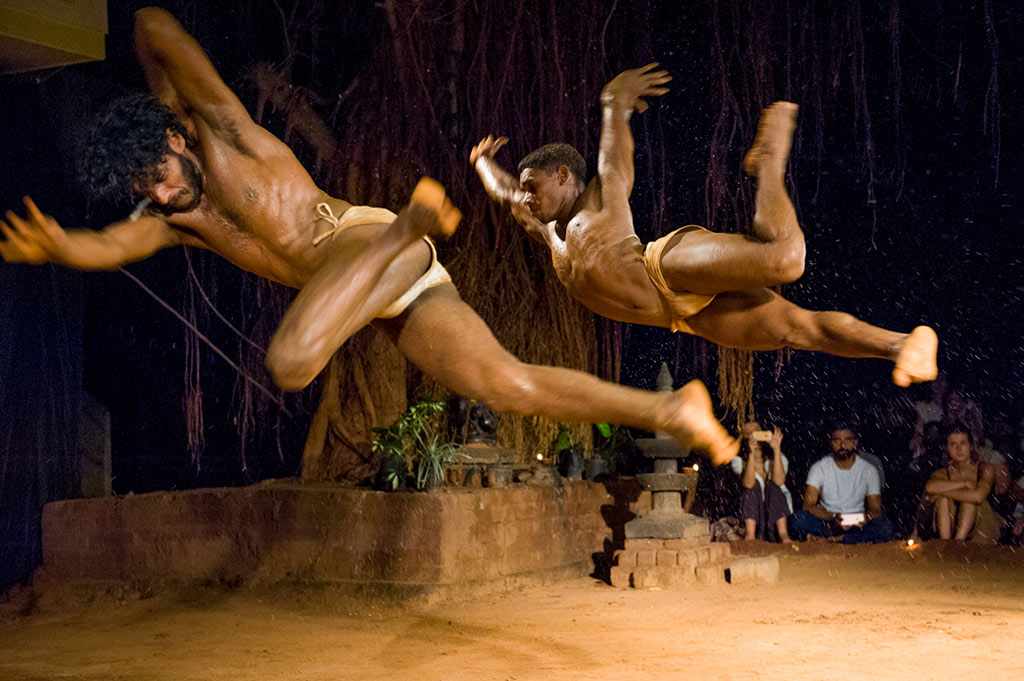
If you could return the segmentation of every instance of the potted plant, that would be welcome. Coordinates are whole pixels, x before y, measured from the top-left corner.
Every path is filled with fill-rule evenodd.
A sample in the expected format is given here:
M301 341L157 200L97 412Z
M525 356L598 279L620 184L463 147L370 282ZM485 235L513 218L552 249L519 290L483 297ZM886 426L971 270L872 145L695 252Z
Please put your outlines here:
M443 485L445 465L464 455L450 442L441 442L436 430L436 417L443 409L443 403L432 399L429 394L398 416L394 423L386 428L375 428L374 432L377 436L372 444L372 451L381 455L381 470L378 480L378 487L394 490L407 488L409 477L413 478L416 489L425 490Z
M559 430L554 442L555 458L559 473L566 478L576 480L582 479L584 463L584 450L581 444L572 442L568 427L559 423Z
M434 435L431 439L422 441L422 446L416 457L416 488L422 490L434 489L443 485L445 478L445 466L457 458L467 456L459 452L455 444L450 442L440 443L439 435Z
M616 457L624 446L633 440L629 431L623 427L610 425L606 423L598 423L594 425L595 430L593 456L585 461L585 477L590 480L594 480L603 475L609 475L615 472Z

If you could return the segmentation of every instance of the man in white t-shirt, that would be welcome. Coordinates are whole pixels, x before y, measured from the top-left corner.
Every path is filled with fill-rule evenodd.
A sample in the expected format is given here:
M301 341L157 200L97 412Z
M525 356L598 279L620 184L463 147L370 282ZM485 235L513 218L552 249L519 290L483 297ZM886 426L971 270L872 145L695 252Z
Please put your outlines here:
M825 537L848 544L872 542L877 543L888 541L892 538L892 525L882 514L880 477L877 469L866 460L857 456L859 441L854 427L850 423L839 422L830 431L832 454L814 463L808 474L802 510L794 514L790 531L792 536L803 539L809 536Z

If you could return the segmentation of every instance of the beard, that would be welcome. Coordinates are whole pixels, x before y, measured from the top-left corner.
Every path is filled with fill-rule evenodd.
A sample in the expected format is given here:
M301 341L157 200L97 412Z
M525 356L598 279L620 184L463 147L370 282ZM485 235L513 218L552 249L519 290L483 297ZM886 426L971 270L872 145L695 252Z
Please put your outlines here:
M857 449L841 449L833 452L835 453L833 455L836 460L842 461L846 461L853 457L857 453Z
M187 187L179 192L166 204L154 204L154 208L163 215L168 215L191 212L200 206L203 192L202 185L202 174L197 164L191 159L184 155L171 152L179 161L183 179Z

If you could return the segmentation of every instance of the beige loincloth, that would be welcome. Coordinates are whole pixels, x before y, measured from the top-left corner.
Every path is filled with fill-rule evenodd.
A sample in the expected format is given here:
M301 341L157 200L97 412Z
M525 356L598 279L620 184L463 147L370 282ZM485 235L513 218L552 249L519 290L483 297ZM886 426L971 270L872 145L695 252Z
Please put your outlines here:
M324 220L334 225L331 229L315 237L313 241L315 245L352 226L367 224L390 224L398 217L392 212L386 209L368 206L351 206L339 217L335 217L328 204L321 203L316 206L318 220ZM423 238L430 248L432 256L430 267L406 292L393 302L383 311L376 316L379 318L388 319L396 317L403 313L407 307L427 289L451 281L450 275L438 260L434 243L428 236Z
M652 282L662 295L672 312L671 329L675 332L695 333L685 320L701 311L714 300L716 296L676 291L670 288L661 272L661 262L663 251L674 234L706 229L696 225L686 225L646 245L643 257L644 264Z

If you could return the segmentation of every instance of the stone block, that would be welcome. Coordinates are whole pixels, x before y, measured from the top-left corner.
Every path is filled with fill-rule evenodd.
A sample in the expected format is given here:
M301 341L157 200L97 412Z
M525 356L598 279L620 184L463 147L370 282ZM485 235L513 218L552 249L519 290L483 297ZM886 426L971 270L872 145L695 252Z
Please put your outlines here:
M706 521L700 522L693 522L687 525L681 539L695 539L710 538L710 524Z
M677 567L661 566L639 567L633 572L633 584L635 588L669 588L691 586L695 584L696 578L692 570Z
M692 549L677 552L677 565L693 570L698 564L698 559L696 551Z
M694 549L698 565L708 564L712 562L711 553L711 544L703 546Z
M710 535L705 536L700 536L688 539L669 539L664 542L666 549L680 551L696 548L710 543Z
M612 566L610 572L610 580L613 587L620 588L629 588L633 586L632 580L633 568L622 566Z
M779 565L778 558L774 556L766 556L741 559L732 562L729 569L729 583L734 584L760 584L771 585L777 583L779 574Z
M710 553L710 563L716 563L727 561L731 556L731 545L726 542L714 542L709 545Z
M627 539L657 538L662 540L673 539L692 539L709 536L710 532L708 521L695 515L662 509L639 510L637 517L627 522L624 527L624 532Z
M636 562L637 566L654 566L657 564L656 559L657 552L652 550L645 550L636 552L637 561Z
M665 548L665 541L660 539L626 539L624 543L625 549L631 551L645 551L643 550L656 551Z
M697 581L706 586L712 586L721 584L725 584L725 569L723 565L713 563L711 564L701 565L696 567L695 574Z
M613 554L613 565L627 567L631 569L637 565L637 554L635 551L617 550Z
M678 552L674 551L669 551L661 550L656 552L656 566L676 566L678 563Z

